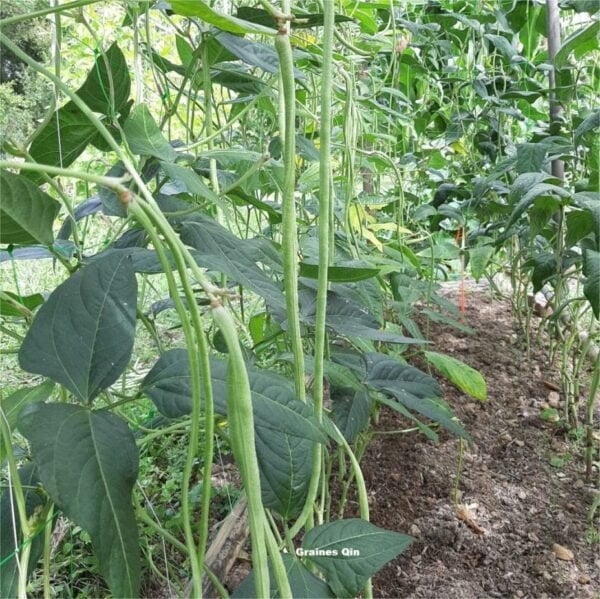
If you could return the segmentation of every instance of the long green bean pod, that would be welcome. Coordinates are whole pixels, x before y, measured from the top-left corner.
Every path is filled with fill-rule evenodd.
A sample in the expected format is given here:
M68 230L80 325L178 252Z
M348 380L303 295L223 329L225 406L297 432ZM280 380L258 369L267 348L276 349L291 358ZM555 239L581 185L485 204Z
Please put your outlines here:
M298 285L298 257L295 191L295 120L296 116L295 103L295 86L293 58L287 23L280 22L280 29L275 41L275 45L279 58L281 82L283 90L285 113L285 129L283 133L283 151L284 173L282 210L283 216L283 251L284 279L288 325L294 359L294 377L296 394L302 401L306 400L304 376L305 376L304 359L299 314Z
M269 597L269 575L265 533L265 519L261 493L261 483L255 445L253 412L249 380L236 328L230 313L219 302L213 301L212 314L224 337L229 353L229 361L227 381L227 411L233 452L239 468L247 495L250 533L252 541L252 557L256 596L263 598Z

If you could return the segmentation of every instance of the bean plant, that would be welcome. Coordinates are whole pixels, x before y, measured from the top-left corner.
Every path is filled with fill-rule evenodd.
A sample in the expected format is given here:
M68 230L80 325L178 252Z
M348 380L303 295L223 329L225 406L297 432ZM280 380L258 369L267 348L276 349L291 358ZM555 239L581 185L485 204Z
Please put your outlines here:
M252 570L233 597L373 597L372 576L411 545L412 537L369 523L369 499L360 464L383 406L412 424L402 434L421 434L434 443L442 433L470 443L469 434L443 399L436 372L479 401L488 397L484 377L427 340L431 320L471 332L460 310L438 293L438 280L469 270L476 279L507 271L513 285L513 302L530 340L528 291L551 290L551 325L561 336L567 418L576 419L585 358L597 333L600 249L597 146L598 110L590 106L598 87L596 57L598 22L593 2L563 1L569 33L549 57L545 25L552 15L542 2L469 2L450 0L426 3L291 0L249 2L72 0L1 19L0 44L34 76L50 83L54 96L46 115L26 139L2 139L0 256L7 283L0 292L1 332L10 342L2 351L24 382L2 394L0 451L6 482L0 505L0 596L26 598L32 578L42 573L44 597L51 597L52 535L57 522L65 519L88 534L99 572L113 597L142 597L156 565L142 551L152 534L179 554L188 574L179 591L199 598L208 579L223 598L230 592L207 563L214 501L213 470L225 445L232 452L247 507ZM139 480L139 458L159 436L185 435L185 453L178 479L179 518L167 523L157 518ZM47 62L30 54L6 33L13 26L42 20L54 32ZM55 288L22 293L19 278L21 260L47 261L59 276ZM586 408L588 474L592 475L595 447L593 413L600 372L594 365ZM119 26L106 37L97 28L106 17ZM140 372L137 358L144 343L149 365ZM82 58L73 51L81 39L91 46ZM158 417L145 419L148 404Z

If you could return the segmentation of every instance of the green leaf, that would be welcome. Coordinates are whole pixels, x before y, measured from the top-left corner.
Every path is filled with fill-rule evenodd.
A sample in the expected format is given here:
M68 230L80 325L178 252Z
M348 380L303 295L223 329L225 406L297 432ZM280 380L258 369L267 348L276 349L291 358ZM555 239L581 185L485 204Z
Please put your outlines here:
M93 412L81 406L65 404L35 404L20 414L19 428L30 444L33 458L46 491L67 517L89 533L100 571L106 580L114 597L137 597L139 592L140 569L138 536L131 496L138 472L138 452L134 437L124 421L108 411Z
M379 269L375 268L343 266L329 266L327 270L328 272L328 280L331 282L350 282L359 281L377 276ZM304 262L300 262L300 268L299 275L303 277L314 279L318 279L318 264L311 264Z
M11 299L0 298L0 315L5 316L22 317L44 303L45 299L43 295L38 293L25 296L20 296L14 293L7 291L2 292Z
M527 262L526 266L533 266L533 269L531 277L534 293L536 293L541 290L544 284L550 279L556 275L557 271L557 264L555 256L553 254L545 252L537 255L533 260Z
M127 103L130 94L131 82L128 67L124 55L115 41L104 54L99 54L83 85L76 92L92 111L102 113L109 116L119 113ZM111 97L111 80L113 85L113 97Z
M567 233L565 239L565 244L567 248L571 247L579 241L594 231L594 219L589 210L575 210L566 214Z
M140 104L132 110L124 125L124 131L127 142L131 150L135 154L153 156L168 162L174 162L177 157L177 153L162 134L146 105Z
M167 162L161 162L161 167L167 176L174 180L181 181L189 193L201 197L210 201L216 205L222 206L222 203L215 192L210 189L195 172L191 167L185 167Z
M441 395L441 390L434 378L413 367L399 362L383 354L371 353L363 355L367 365L366 384L376 389L390 394L406 407L436 422L459 437L469 439L468 435L462 426L457 422L449 409L443 404L435 399Z
M24 387L15 391L6 397L0 400L0 404L5 422L11 430L15 427L21 410L28 404L44 401L49 398L56 384L51 381L45 381L42 383L32 387ZM0 454L2 453L3 447L0 447Z
M356 437L367 425L369 421L371 409L371 400L369 394L363 390L356 391L353 389L333 389L331 393L333 414L332 419L340 431L348 442L352 442Z
M509 231L512 226L516 223L523 214L533 203L538 197L545 196L554 195L562 197L570 197L571 195L569 191L557 185L545 183L537 183L530 188L521 198L514 208L506 227L506 231ZM519 177L525 177L532 174L527 172ZM514 192L511 189L511 197ZM516 180L514 185L518 185Z
M556 68L560 68L564 66L571 52L574 52L576 58L581 58L585 53L598 48L598 39L600 32L600 21L595 20L587 26L583 27L576 31L564 40L555 57L555 64Z
M600 320L600 252L588 249L584 253L584 260L583 273L586 277L583 290L585 296L591 304L593 312L596 318Z
M50 245L54 242L53 223L60 210L60 204L40 189L25 177L2 170L0 174L0 195L2 199L0 206L0 243L13 244L25 244L38 243Z
M332 522L315 527L307 532L302 543L302 552L308 561L312 562L324 573L329 584L337 597L354 597L361 592L369 579L387 563L406 550L413 541L413 537L380 528L362 519L354 518Z
M243 20L233 16L220 13L213 9L205 2L201 0L195 0L193 3L188 0L170 0L170 4L173 11L177 14L188 17L198 17L202 20L222 30L237 34L254 33L266 35L274 35L278 32L276 30L262 25Z
M193 222L184 222L181 232L181 238L183 242L197 250L194 256L198 263L205 268L222 272L244 287L264 298L270 305L283 308L285 300L279 285L269 278L266 273L256 265L256 258L245 242L211 219L200 215L196 215Z
M581 138L587 133L596 129L600 128L600 109L593 112L584 119L575 131L574 136L575 141L578 145L581 141Z
M477 281L482 277L489 262L494 252L494 247L490 245L483 245L474 247L468 250L469 254L469 264L473 278Z
M22 547L23 537L16 506L16 500L11 487L3 492L0 502L0 596L6 598L18 597L19 565L18 561L19 551ZM39 486L39 478L35 466L29 463L19 469L18 473L24 493L26 514L32 525L37 518L37 514L44 508L46 501ZM31 541L30 555L27 569L29 577L35 568L43 552L44 538L43 530L36 530L36 534ZM46 523L37 521L37 525L42 529ZM46 525L53 527L52 521Z
M281 554L292 594L292 599L328 599L334 597L331 590L325 582L314 575L297 559L288 554ZM234 599L264 599L256 596L254 584L254 574L252 570L239 586L234 591L231 596ZM269 567L270 577L270 588L269 597L273 599L278 599L280 596L272 565L271 563Z
M518 51L515 48L508 40L508 39L500 35L490 34L488 33L483 36L490 41L493 45L505 58L508 62L512 62L519 57Z
M137 284L131 261L127 255L112 254L95 261L81 269L56 288L37 313L19 351L19 363L24 370L46 376L63 385L82 401L89 401L113 383L127 366L132 351L135 333L137 292Z
M270 45L250 40L224 32L220 32L214 37L220 45L246 64L259 68L267 73L276 74L279 70L279 59L276 50ZM300 80L305 79L304 73L294 68L294 74L295 78Z
M277 24L275 18L264 9L253 7L238 7L237 14L238 17L247 21L260 24L271 27L277 28ZM295 12L294 17L290 23L291 27L295 29L316 27L317 26L322 26L324 22L324 15L320 13L307 14ZM335 16L335 23L350 22L355 19L339 14Z
M545 163L548 149L545 143L525 143L517 145L517 161L516 166L519 174L541 171Z
M53 166L67 167L73 163L97 135L97 131L95 127L73 102L69 102L57 111L35 138L29 149L32 159L36 162ZM31 173L27 177L37 183L44 181L42 174L37 173Z
M479 372L461 361L447 355L435 352L425 351L424 354L427 360L447 378L460 389L473 397L482 401L487 400L487 386L484 378Z
M328 294L326 325L340 335L390 343L407 344L428 344L427 340L411 338L388 331L380 330L378 321L365 307L352 300L342 296L331 290ZM301 297L301 316L306 323L314 326L316 315L315 294L313 290L302 290Z
M303 506L311 476L311 448L313 442L325 442L326 438L313 417L311 407L297 399L292 385L287 379L273 372L249 367L248 371L253 403L257 454L261 473L263 500L266 506L276 510L286 518L296 516ZM188 353L182 349L174 349L164 353L142 382L141 390L150 397L162 414L172 418L189 414L191 410L191 384ZM216 413L226 416L227 380L227 361L214 358L210 362L215 408Z

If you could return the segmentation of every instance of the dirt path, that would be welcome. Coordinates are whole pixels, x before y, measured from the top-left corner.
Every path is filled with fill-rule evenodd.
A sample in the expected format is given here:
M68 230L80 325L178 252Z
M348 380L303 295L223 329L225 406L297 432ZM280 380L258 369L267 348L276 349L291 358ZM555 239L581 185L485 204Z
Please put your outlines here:
M467 323L477 330L472 336L435 324L430 333L435 350L449 353L483 372L488 384L489 398L484 404L468 398L448 383L445 397L471 433L475 447L466 449L460 487L472 526L458 519L451 497L457 457L457 440L443 434L437 446L413 435L380 436L373 440L363 462L371 506L371 520L377 525L415 535L417 540L408 552L384 568L374 579L375 597L462 599L493 597L536 598L600 597L600 545L586 540L589 530L585 515L594 492L591 486L584 484L579 454L558 469L556 459L575 451L555 425L543 421L538 415L549 398L549 390L542 381L558 383L558 374L549 367L546 352L538 350L533 361L527 361L517 345L517 331L507 304L491 300L488 293L478 291L468 294ZM385 412L379 430L391 430L407 426L396 414ZM573 553L570 561L559 560L552 548L556 542Z

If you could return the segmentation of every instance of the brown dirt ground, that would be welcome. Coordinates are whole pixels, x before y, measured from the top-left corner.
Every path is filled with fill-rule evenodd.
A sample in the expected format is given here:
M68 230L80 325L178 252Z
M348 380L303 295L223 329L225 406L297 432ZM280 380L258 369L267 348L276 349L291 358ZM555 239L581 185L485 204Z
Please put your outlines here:
M488 382L488 402L473 401L450 384L445 384L445 397L472 436L475 445L465 450L460 486L462 504L467 506L472 528L457 518L452 493L457 462L457 439L443 433L436 445L414 435L377 436L370 444L362 464L370 497L371 521L379 526L413 535L417 539L408 551L381 570L374 578L374 597L461 599L492 597L527 598L600 598L600 546L587 540L590 527L585 517L593 496L593 486L584 482L582 457L556 425L544 422L538 415L548 400L549 390L542 381L558 383L558 374L549 364L545 348L537 348L529 361L518 347L517 329L507 304L491 299L488 292L469 293L466 322L477 331L470 335L433 323L430 334L434 349L454 356L482 372ZM408 426L396 413L384 412L378 429L391 430ZM560 561L551 549L556 542L573 552L572 561ZM550 458L571 453L574 457L559 469L551 466ZM346 516L356 516L356 506L350 503Z

